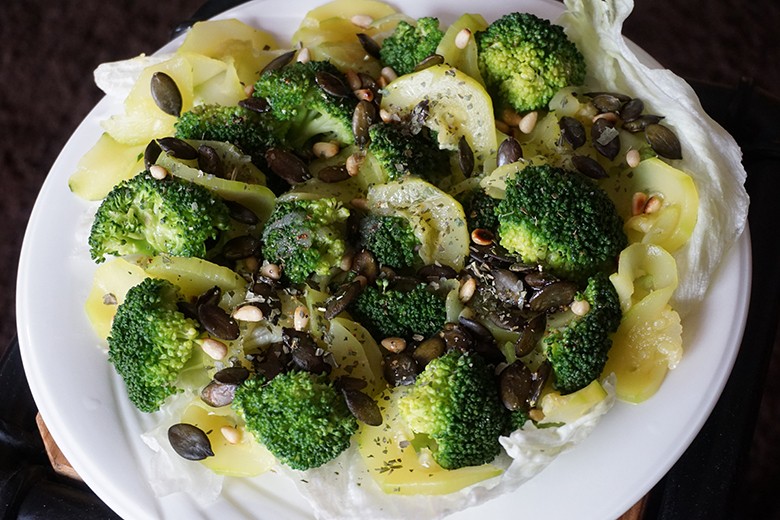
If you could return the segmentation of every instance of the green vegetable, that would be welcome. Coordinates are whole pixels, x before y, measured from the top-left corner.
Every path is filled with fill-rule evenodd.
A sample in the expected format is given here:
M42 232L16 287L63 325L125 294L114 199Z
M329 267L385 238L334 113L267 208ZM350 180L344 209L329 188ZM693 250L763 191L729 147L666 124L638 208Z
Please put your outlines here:
M372 252L377 261L381 264L397 269L409 267L420 257L417 251L421 243L416 237L408 220L399 216L381 216L371 214L362 219L359 227L360 245Z
M321 140L335 140L342 145L354 144L354 135L352 131L352 116L358 100L353 96L341 97L328 92L318 84L317 77L320 73L330 76L346 84L345 76L329 62L318 61L295 62L281 68L264 72L255 84L253 96L266 99L270 105L270 113L277 119L288 123L287 131L282 137L283 142L292 148L301 149L309 139L317 136Z
M369 130L370 141L368 150L378 162L389 180L396 180L405 175L415 175L431 182L435 182L450 173L449 159L446 151L440 150L437 141L431 138L427 129L421 129L416 133L406 124L380 122L371 126Z
M393 68L398 75L403 75L412 72L417 64L434 53L445 33L439 29L439 19L432 17L424 17L417 20L415 26L401 19L397 25L393 33L384 40L380 52L380 56L382 63Z
M475 229L487 229L494 232L498 229L498 219L496 215L496 209L500 201L491 197L480 187L469 192L462 199L462 203L467 222L469 233Z
M570 393L583 388L599 377L607 360L607 355L612 343L610 334L616 331L622 317L618 295L613 285L605 274L599 273L589 279L586 289L575 299L588 301L590 309L584 316L574 318L564 325L546 331L543 341L543 347L553 369L555 388L562 393Z
M293 283L302 283L311 274L325 275L340 263L346 249L345 238L346 228L345 224L350 212L336 199L302 199L278 202L265 227L262 236L263 241L262 252L266 260L282 266L284 275Z
M499 453L501 449L498 439L508 425L509 413L500 400L493 367L485 363L478 355L451 351L431 361L419 376L409 392L401 398L399 405L402 416L415 434L414 443L418 443L418 436L430 438L428 445L436 462L446 469L454 469L466 466L475 466L492 461Z
M144 412L155 412L167 397L177 392L175 384L181 372L191 355L199 334L197 322L184 316L177 308L179 289L172 283L162 279L148 278L129 290L124 301L118 308L112 324L108 340L108 358L124 381L130 399L138 409Z
M294 469L305 470L320 466L336 457L350 445L350 438L357 430L357 422L350 412L341 393L324 376L299 371L280 374L266 384L262 377L248 380L236 389L233 406L246 422L247 429L282 462Z
M113 188L102 202L96 213L89 237L90 254L96 262L101 263L106 255L121 256L135 254L154 255L164 253L175 256L195 257L204 258L207 252L207 243L217 238L221 231L227 230L230 224L228 208L222 200L205 187L171 176L158 180L145 171Z
M588 179L577 173L546 165L525 167L507 180L505 197L499 204L497 210L499 225L500 244L509 251L520 255L525 263L537 263L555 274L576 280L584 280L594 273L614 266L617 257L627 243L622 221L613 203L602 189Z
M426 284L420 284L410 291L403 291L396 289L383 289L372 286L366 287L350 307L351 311L375 338L396 337L408 338L415 334L428 337L438 332L446 321L445 300L428 290Z
M510 13L490 24L486 30L476 34L479 68L488 90L500 105L508 105L520 112L544 108L556 92L566 86L582 84L585 76L585 65L584 58L573 42L569 40L561 27L528 13Z
M280 135L285 135L287 124L279 121L268 114L261 114L239 106L200 105L187 112L183 113L175 124L175 136L182 139L205 140L228 142L236 146L243 152L252 157L253 164L263 167L265 151L278 144Z

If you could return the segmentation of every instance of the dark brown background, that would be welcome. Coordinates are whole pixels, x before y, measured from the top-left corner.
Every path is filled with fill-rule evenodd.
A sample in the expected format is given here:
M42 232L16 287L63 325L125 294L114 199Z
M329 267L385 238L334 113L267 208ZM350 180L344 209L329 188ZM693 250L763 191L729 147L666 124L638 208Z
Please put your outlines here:
M0 203L0 350L15 335L14 294L17 262L24 229L38 190L60 149L83 117L102 96L92 81L92 70L98 63L131 57L142 52L150 53L167 41L171 30L178 22L191 16L200 5L200 0L107 0L99 2L58 2L50 0L5 0L0 11L0 172L2 199ZM780 3L774 0L689 2L670 0L639 0L624 33L676 73L687 78L734 85L743 77L752 78L759 87L780 97L780 46L777 41L780 26ZM747 517L768 518L777 516L777 492L780 488L780 422L775 417L780 410L779 388L780 360L774 358L762 405L759 425L745 473L744 500Z

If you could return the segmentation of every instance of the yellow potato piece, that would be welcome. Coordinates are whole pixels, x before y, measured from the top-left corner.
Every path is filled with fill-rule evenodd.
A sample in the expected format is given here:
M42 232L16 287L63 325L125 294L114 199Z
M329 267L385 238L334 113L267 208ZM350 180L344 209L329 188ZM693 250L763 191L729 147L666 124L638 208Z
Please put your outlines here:
M587 386L575 392L569 394L563 395L556 391L549 392L543 396L540 403L544 418L540 423L570 423L575 421L592 410L595 406L606 398L608 394L596 379Z
M652 292L658 293L653 297L664 306L671 297L678 284L678 274L675 260L667 251L656 245L641 243L636 243L629 246L620 253L618 264L618 271L609 277L615 287L621 302L621 310L625 313L636 303Z
M194 401L183 413L180 422L194 425L204 431L208 436L214 456L208 457L200 462L216 473L228 476L239 477L250 477L259 475L271 469L275 463L275 457L261 444L255 441L251 433L244 429L241 422L228 405L222 408L213 408L200 401Z
M129 289L144 280L147 276L141 267L122 258L115 258L99 265L94 273L92 287L85 303L85 312L92 328L98 337L104 340L108 337L113 319L119 304L123 302L126 294Z
M356 437L359 450L371 476L385 493L404 495L413 495L417 494L434 495L448 494L484 480L500 475L503 470L499 467L490 463L478 466L460 468L455 470L444 470L429 456L420 457L410 443L414 436L401 418L398 408L398 401L404 390L401 386L385 390L377 399L383 418L383 424L375 427L361 424Z
M317 7L311 10L306 14L301 22L300 27L317 28L322 21L334 18L341 18L349 20L354 16L358 16L367 17L373 21L392 15L396 13L396 9L386 3L374 0L335 0Z
M68 180L69 187L73 193L84 199L94 201L103 199L115 185L124 180L131 178L144 169L143 159L139 157L143 154L145 145L132 145L120 143L104 132L97 142L80 160L75 171Z
M651 294L628 311L613 339L613 344L603 374L607 375L613 372L616 376L616 393L619 399L634 403L642 402L656 393L670 368L674 368L679 362L682 356L682 328L679 315L667 305L658 310L658 301Z
M382 355L377 344L361 325L344 318L336 318L330 321L329 334L329 348L337 367L332 372L333 377L348 376L364 380L369 385L362 391L372 396L379 394L387 386L382 371Z
M458 18L446 31L435 52L443 56L446 63L469 75L484 86L484 81L479 71L477 59L477 47L474 35L479 31L485 30L488 24L482 15L467 13ZM470 35L464 48L459 46L460 41L455 41L465 38L463 30L469 31Z

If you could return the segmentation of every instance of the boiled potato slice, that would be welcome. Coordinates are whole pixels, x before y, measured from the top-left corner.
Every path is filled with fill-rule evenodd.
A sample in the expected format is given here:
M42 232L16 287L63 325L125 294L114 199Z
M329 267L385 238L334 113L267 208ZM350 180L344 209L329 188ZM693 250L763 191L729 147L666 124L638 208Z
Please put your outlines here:
M469 75L484 86L484 81L479 71L477 59L477 47L474 35L479 31L485 30L488 25L485 19L480 14L463 14L463 15L447 29L435 52L443 56L446 63ZM456 41L459 37L463 39L463 30L469 30L471 34L464 48L459 47Z
M428 101L428 115L424 123L437 133L440 148L457 151L460 138L464 137L474 153L477 168L489 172L495 167L495 158L497 147L492 100L480 83L466 73L447 65L437 65L402 76L388 84L380 106L389 113L406 116L421 102Z
M540 403L544 418L540 423L572 423L589 412L600 402L606 398L608 394L596 379L587 386L575 392L563 395L556 391L549 392L543 396Z
M376 213L390 215L396 214L406 217L412 225L413 230L422 245L419 251L420 256L426 264L438 263L452 267L458 271L463 268L465 259L469 252L469 235L462 206L449 195L429 183L417 178L410 177L402 180L375 186L369 189L367 200L369 208Z
M651 293L658 293L653 297L661 301L662 305L669 301L678 284L678 276L675 259L661 247L650 244L635 243L629 246L620 253L618 264L618 272L611 275L610 279L615 287L620 299L622 312L626 313L631 307Z
M244 428L229 406L221 408L213 408L196 399L189 405L182 415L180 422L194 425L204 431L208 436L214 456L208 457L199 462L216 473L228 476L239 477L250 477L259 475L271 469L275 463L275 457L261 444L255 441L251 433ZM223 432L223 428L227 428L227 436Z
M361 423L356 437L359 450L371 476L385 493L407 495L421 494L428 495L440 495L454 492L481 481L500 475L503 470L499 467L490 463L479 466L465 467L454 470L444 470L429 455L420 457L410 443L414 436L402 419L397 403L405 390L401 387L395 387L384 391L377 399L383 418L382 425L374 427Z
M353 16L358 16L367 17L373 21L392 15L396 13L396 9L386 3L374 0L335 0L317 7L307 12L300 24L300 28L309 27L318 27L320 23L326 20L334 18L340 18L351 20Z
M642 160L629 176L625 176L610 194L614 196L618 210L626 222L625 229L630 241L656 244L673 253L688 241L697 222L698 210L698 193L691 177L684 172L671 166L656 157ZM651 209L648 205L647 212L632 216L632 196L639 191L649 197L656 197L660 203L660 207Z
M364 380L368 385L363 391L367 394L373 396L378 394L387 386L382 373L382 355L377 344L370 335L359 324L344 318L336 318L330 321L329 333L330 343L329 348L337 365L332 372L333 377L348 376Z
M263 185L253 184L225 179L206 174L163 153L156 162L165 168L173 175L206 187L214 191L221 197L226 200L237 202L252 210L262 222L266 221L272 212L276 200L273 192Z
M143 153L145 145L132 145L119 143L107 133L103 133L97 142L80 160L75 171L68 181L68 185L72 192L83 199L95 201L103 199L114 186L120 182L131 178L144 169L143 161L140 157Z
M142 282L147 276L141 267L122 258L115 258L98 265L93 277L92 287L85 303L85 311L91 326L98 337L104 340L108 337L113 319L119 304L123 303L127 291L132 287Z
M199 54L207 57L225 61L229 58L233 60L237 75L240 82L245 85L251 84L255 82L262 67L276 56L267 49L276 49L277 45L273 36L235 19L213 20L195 23L188 33L178 52Z
M607 375L613 372L616 376L616 394L620 399L634 403L642 402L653 395L661 385L669 369L676 367L682 356L682 328L679 315L667 304L659 307L659 300L651 294L630 309L625 315L618 330L613 338L613 344L603 374Z

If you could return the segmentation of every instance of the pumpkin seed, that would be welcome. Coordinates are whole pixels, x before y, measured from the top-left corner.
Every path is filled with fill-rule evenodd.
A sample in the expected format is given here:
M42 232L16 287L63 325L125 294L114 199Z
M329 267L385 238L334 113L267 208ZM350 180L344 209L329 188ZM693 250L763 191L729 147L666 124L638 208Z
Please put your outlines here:
M627 102L620 108L619 112L620 116L625 122L629 122L633 121L639 117L642 113L644 109L644 104L642 100L637 98L634 98Z
M296 50L292 50L284 53L270 61L260 72L260 76L267 72L273 71L281 68L285 66L290 63L296 54Z
M210 406L217 408L231 404L234 400L236 385L230 384L224 384L216 381L212 381L205 387L201 390L200 395L201 400Z
M529 306L532 311L537 312L545 312L554 310L568 305L573 301L577 291L577 286L572 282L564 281L560 281L548 285L535 293L529 300Z
M368 55L376 59L380 59L380 47L378 43L372 38L368 35L364 33L357 33L357 37L361 45Z
M354 417L365 424L372 426L378 426L382 424L383 420L381 413L376 401L361 391L344 389L342 390L347 406Z
M206 303L198 306L198 317L199 321L209 334L219 339L226 340L233 340L238 338L240 334L240 329L236 321L225 311L213 303Z
M523 153L522 148L518 141L513 137L507 137L499 146L497 154L497 165L502 166L506 164L510 164L518 161L523 158Z
M589 156L581 155L575 155L570 158L577 171L586 176L593 179L599 179L606 178L608 175L606 171L599 162Z
M174 137L166 137L157 139L157 143L164 152L170 156L183 160L194 160L198 158L198 153L196 149L184 140Z
M645 129L645 136L652 149L660 156L670 159L682 159L681 144L675 133L666 126L657 124L649 124Z
M315 81L320 88L327 93L337 97L348 98L353 95L352 91L342 78L332 73L325 71L316 72Z
M271 148L265 152L265 158L271 171L291 185L302 183L311 178L309 169L305 162L292 152L279 148Z
M175 452L182 457L188 460L198 461L214 455L208 437L204 431L193 425L185 423L179 423L171 426L168 430L168 440Z
M175 81L167 74L163 72L155 72L151 78L150 85L151 95L156 105L165 113L178 118L181 114L183 103L181 93Z
M270 105L268 101L264 98L258 97L252 97L243 99L238 102L238 105L243 108L257 113L264 113L270 110Z
M444 56L437 54L432 54L421 61L414 67L413 71L416 72L426 69L435 65L439 65L444 63Z
M620 150L620 144L619 131L614 128L614 123L606 118L602 118L595 121L591 129L591 138L593 142L593 147L601 154L611 160L616 157Z
M144 151L144 164L146 169L148 169L155 164L159 156L163 152L156 139L152 139L148 144Z
M561 131L561 135L565 141L569 143L574 150L582 146L586 143L586 134L584 126L578 119L570 116L563 116L559 121L559 127Z
M217 151L213 147L203 144L197 148L198 156L198 169L204 172L218 177L222 177L222 160Z
M663 116L648 114L644 114L630 121L624 121L621 128L631 133L637 133L645 130L648 125L659 123L663 118Z
M360 100L353 113L352 128L355 139L355 143L361 148L365 147L368 143L370 139L369 134L369 127L376 121L376 108L374 104L365 100Z
M528 410L528 400L532 391L532 373L523 362L517 360L505 368L499 375L499 386L500 394L503 404L509 411Z
M235 201L223 200L228 208L230 217L238 222L249 225L256 225L259 221L257 215L251 210L242 204Z
M458 161L461 171L465 177L470 177L473 172L475 164L473 151L465 137L462 135L458 143Z
M321 169L317 173L317 177L322 181L328 183L333 183L342 181L350 178L351 176L345 165L332 165Z
M406 352L402 352L397 354L393 353L385 357L384 362L383 373L386 380L391 386L404 386L414 384L419 370L416 360L411 355Z

